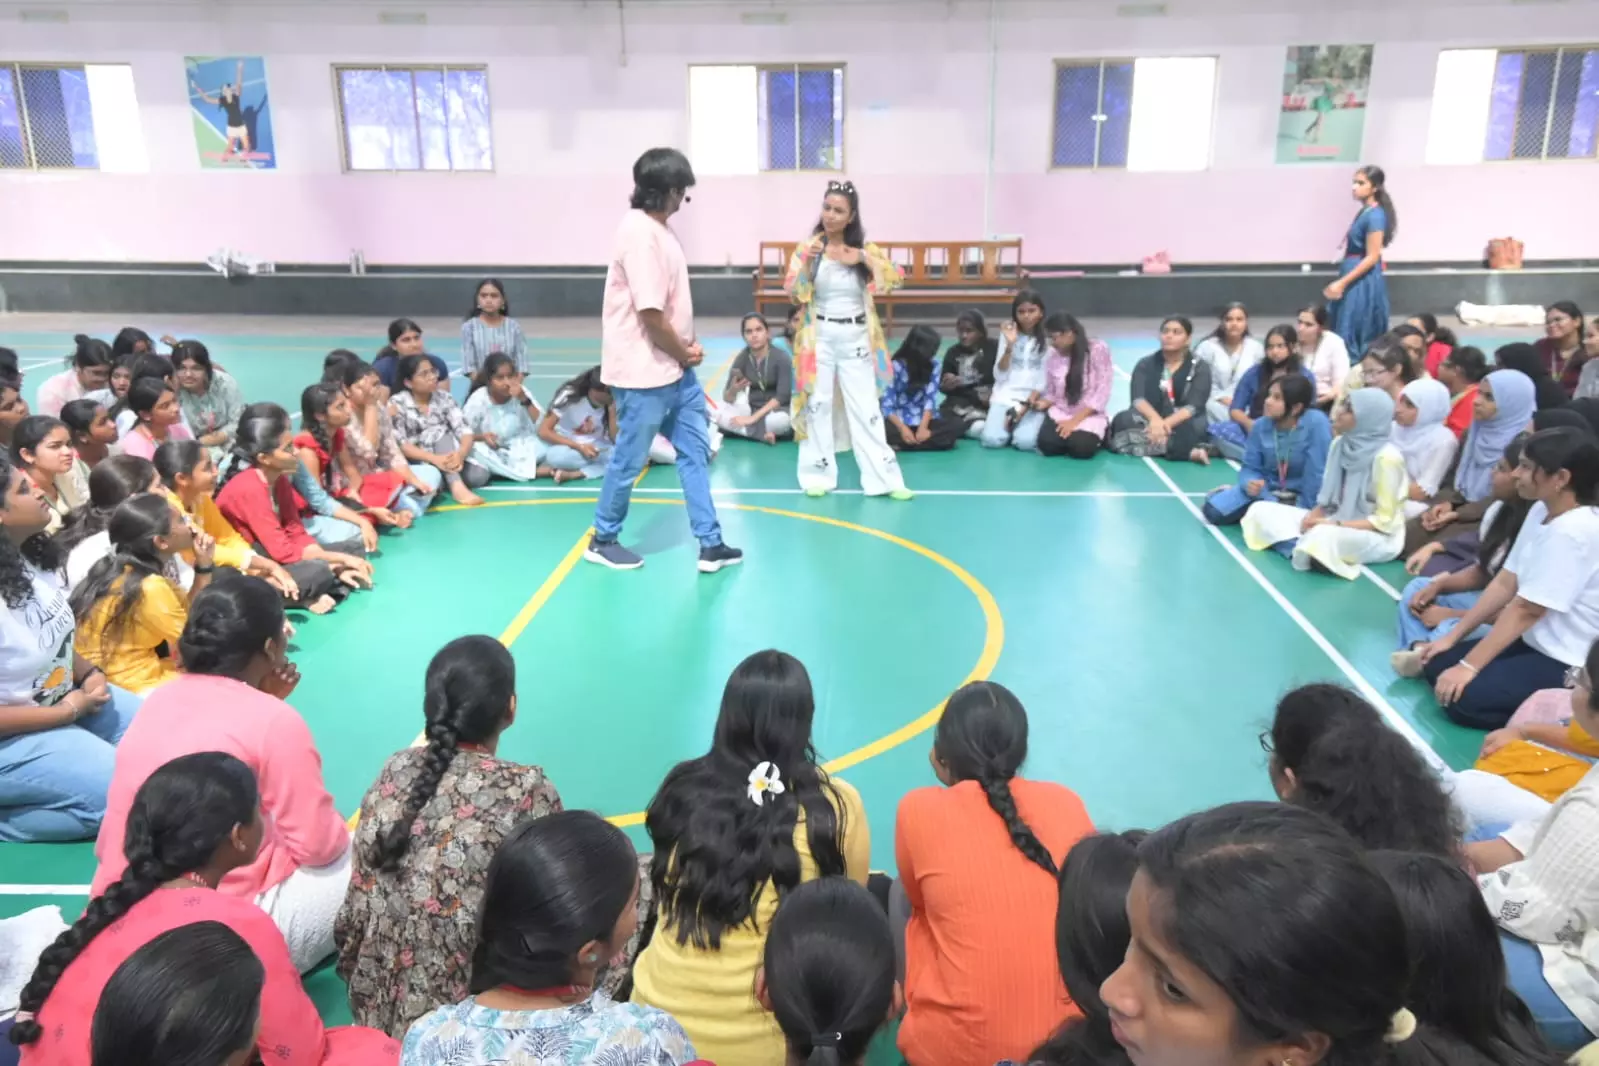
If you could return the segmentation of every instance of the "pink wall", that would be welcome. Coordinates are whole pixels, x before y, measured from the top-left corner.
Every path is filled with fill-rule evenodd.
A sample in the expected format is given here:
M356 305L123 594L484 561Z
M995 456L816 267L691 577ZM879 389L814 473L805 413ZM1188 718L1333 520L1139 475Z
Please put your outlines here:
M687 143L687 63L838 60L846 63L846 160L873 233L904 240L983 236L987 152L989 3L936 0L841 4L820 0L779 4L787 25L745 25L740 12L769 5L628 0L625 58L614 4L334 2L217 7L188 0L55 3L0 4L0 59L132 62L153 172L141 175L0 173L0 259L198 261L222 245L281 262L342 262L358 247L372 264L601 264L635 155L655 143ZM1404 222L1394 259L1475 260L1488 236L1516 234L1533 258L1599 257L1599 213L1589 209L1599 178L1594 161L1434 168L1422 163L1434 69L1440 47L1599 40L1599 4L1351 0L1313 12L1304 0L1168 0L1169 18L1120 18L1105 1L1000 2L993 230L1024 236L1029 262L1131 263L1163 247L1179 262L1327 261L1350 215L1347 167L1273 165L1283 48L1289 43L1377 43L1365 156L1385 167ZM1198 174L1048 172L1053 59L1061 56L1211 54L1221 57L1212 169ZM491 174L341 174L330 65L358 61L488 63L498 168ZM196 161L181 56L241 52L266 56L281 169L258 173L201 172ZM793 237L809 227L823 179L817 174L706 178L677 225L694 262L708 266L752 262L758 240ZM69 10L67 25L14 22L10 6ZM427 26L380 26L378 10L426 10Z

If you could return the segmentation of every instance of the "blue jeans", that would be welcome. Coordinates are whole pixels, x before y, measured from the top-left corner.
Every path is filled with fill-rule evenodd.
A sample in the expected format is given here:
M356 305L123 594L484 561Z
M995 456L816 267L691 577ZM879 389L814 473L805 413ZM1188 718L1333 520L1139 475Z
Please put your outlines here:
M17 842L69 841L95 838L105 811L106 799L115 759L115 746L130 725L143 697L112 685L110 702L72 725L0 739L0 841Z
M420 518L427 510L443 482L442 474L436 467L421 463L410 463L410 470L417 479L430 487L430 491L424 495L412 486L407 485L403 488L394 506L409 512L416 518Z
M322 515L312 515L301 519L308 534L323 548L344 551L349 549L349 544L353 541L358 548L362 542L362 530L353 523L342 519ZM357 554L365 554L364 549Z
M1413 598L1432 578L1418 577L1408 583L1402 591L1397 613L1399 648L1408 649L1417 644L1439 639L1456 629L1461 619L1457 618L1446 619L1435 628L1429 629L1409 609ZM1438 606L1460 610L1469 610L1482 595L1481 590L1440 594L1433 601ZM1481 639L1492 626L1487 624L1471 635L1471 639Z
M595 478L603 476L606 472L613 449L609 443L604 441L595 442L598 451L594 459L587 459L575 449L564 445L549 445L544 457L544 464L555 470L580 472L584 478Z
M981 445L990 448L1000 448L1010 445L1020 450L1036 451L1038 437L1044 422L1044 412L1028 411L1020 418L1013 430L1006 430L1006 422L1012 405L992 404L979 435Z
M608 463L594 523L596 537L601 541L616 541L627 514L633 485L648 459L649 448L657 432L669 439L678 454L676 468L683 491L691 528L703 548L722 543L722 534L710 490L708 475L710 447L705 396L692 369L686 369L680 381L652 389L614 388L619 433Z

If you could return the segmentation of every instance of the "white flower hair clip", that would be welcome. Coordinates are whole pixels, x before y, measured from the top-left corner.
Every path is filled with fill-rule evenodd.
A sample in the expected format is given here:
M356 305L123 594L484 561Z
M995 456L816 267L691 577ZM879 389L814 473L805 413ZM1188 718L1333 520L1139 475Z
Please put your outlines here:
M748 776L748 797L757 807L762 806L766 795L778 796L786 791L779 770L772 762L764 761L754 767Z

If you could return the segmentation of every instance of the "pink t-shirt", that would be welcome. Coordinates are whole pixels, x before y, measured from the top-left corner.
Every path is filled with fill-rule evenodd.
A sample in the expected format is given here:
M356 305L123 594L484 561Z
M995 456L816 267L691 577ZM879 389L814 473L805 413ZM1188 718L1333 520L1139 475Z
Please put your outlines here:
M22 1049L22 1062L30 1066L89 1066L93 1015L103 991L117 968L138 950L165 932L196 922L215 921L227 926L244 940L264 966L265 978L260 1005L260 1033L256 1044L263 1060L276 1066L318 1066L323 1063L345 1066L390 1066L398 1062L400 1045L382 1032L355 1026L325 1029L316 1008L306 992L281 933L271 918L252 903L201 887L156 890L96 936L67 967L37 1016L43 1032L39 1041Z
M152 460L155 452L159 445L153 438L136 427L121 437L118 443L121 451L125 454ZM179 423L168 427L168 439L176 441L195 439L185 424Z
M265 825L264 838L256 862L228 873L218 888L227 894L252 899L287 879L297 868L324 866L338 859L349 845L349 832L324 784L320 758L309 729L299 714L285 702L237 681L209 675L184 674L150 691L117 748L104 818L94 847L98 863L90 894L98 897L127 867L122 845L125 825L135 793L155 770L181 755L211 751L229 753L244 762L256 775Z
M692 299L686 258L676 237L667 226L637 208L626 215L616 236L615 249L607 274L603 305L602 350L602 380L608 385L627 388L655 388L674 383L683 376L683 366L652 344L638 312L645 310L661 310L669 327L686 343L694 339Z

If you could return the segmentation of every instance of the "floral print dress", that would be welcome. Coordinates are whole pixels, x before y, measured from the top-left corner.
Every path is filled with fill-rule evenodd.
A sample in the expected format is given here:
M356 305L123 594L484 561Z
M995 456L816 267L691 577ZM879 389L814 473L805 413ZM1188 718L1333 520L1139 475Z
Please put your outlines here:
M511 763L480 751L457 751L433 796L413 825L411 843L395 872L378 871L370 858L377 837L400 818L405 801L427 761L427 748L413 748L392 755L363 800L354 841L351 885L336 922L337 970L349 985L349 1000L356 1022L401 1038L414 1020L442 1005L459 1003L466 998L478 911L489 863L503 838L521 821L561 810L560 796L539 767Z
M615 1003L603 992L595 992L589 999L560 1010L504 1011L479 1006L474 999L438 1009L420 1020L404 1038L400 1066L484 1066L511 1063L520 1066L684 1066L697 1059L693 1046L677 1021L660 1010L630 1003Z

